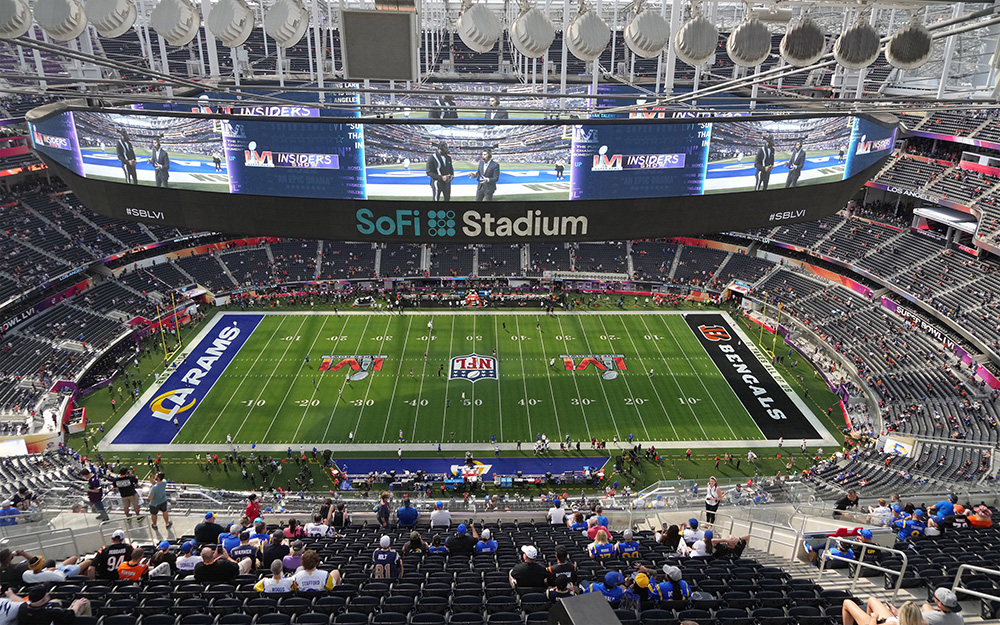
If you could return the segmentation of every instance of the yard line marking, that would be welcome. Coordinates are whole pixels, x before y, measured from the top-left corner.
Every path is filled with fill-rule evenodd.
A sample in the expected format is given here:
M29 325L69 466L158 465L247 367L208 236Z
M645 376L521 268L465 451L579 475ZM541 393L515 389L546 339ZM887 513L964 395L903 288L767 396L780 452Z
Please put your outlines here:
M244 419L233 438L236 439L243 428L249 421L249 417L252 413L258 402L264 394L270 380L281 365L280 358L279 361L275 366L265 383L261 387L256 399ZM294 337L293 340L289 340L281 358L283 359L294 342ZM297 336L301 329L307 317L303 317L302 321L297 329L291 336Z
M337 399L339 400L335 403L333 411L331 411L330 415L322 440L326 441L330 426L332 424L336 411L340 404L340 398ZM355 349L355 353L359 353L366 331L371 319L371 314L369 313L366 317L366 322L364 327L361 332L357 348ZM343 384L347 384L346 378ZM369 385L370 387L370 380Z
M587 419L583 404L583 399L575 373L576 372L570 371L577 393L577 398L580 403L579 405L585 426L587 430L587 438L591 440L594 438L589 427L589 422ZM566 354L570 354L570 350L566 339L566 335L561 322L561 318L557 316L557 322L559 325L559 332L563 337L564 349Z
M383 439L384 441L387 430L388 420L389 422L388 415L392 415L392 408L398 383L402 369L404 358L399 358L400 363L394 382L393 389L390 395L390 402L387 410L383 434ZM401 349L401 354L405 352L406 339L409 335L409 332L412 325L413 317L411 314L409 317L406 333L403 338L403 346Z
M450 384L450 359L453 352L455 321L455 316L452 316L452 326L450 331L449 346L449 350L446 358L448 361L448 376L445 381L445 401L442 410L442 429L440 441L444 441L447 422L448 398L448 391ZM413 436L415 437L417 419L415 415L414 421ZM428 354L431 341L429 332L427 341L428 345ZM419 393L422 392L423 378L421 378L421 384ZM426 361L423 369L426 369Z
M319 387L326 376L319 376L316 384L307 404L304 408L303 413L301 417L292 438L293 442L294 441L309 410L310 405L319 389ZM336 355L336 350L341 340L340 337L345 336L344 333L351 318L345 317L344 325L338 334L337 339L334 343L332 353ZM324 328L326 322L324 320Z
M719 407L715 399L713 394L709 392L701 376L699 375L694 377L696 377L715 407L730 431L734 439L740 438L735 433L724 413ZM688 357L686 352L681 346L675 334L666 322L664 320L662 324L666 327L668 331L687 361L692 370L696 372L694 365L690 358ZM756 426L756 422L744 405L744 409L750 419ZM708 351L704 349L700 342L696 340L696 341L708 357ZM714 361L712 361L714 367L721 374L722 372L714 365ZM728 387L728 381L723 380ZM739 405L743 406L741 400ZM762 437L764 433L761 431ZM759 426L757 426L759 431L760 431ZM733 390L729 387L731 391Z
M564 438L558 414L551 377L550 368L546 366L545 368L547 381L550 388L550 396L553 406L553 411L556 421L558 436L560 442L564 441ZM545 344L540 327L536 328L538 332L539 338L543 351L543 357L541 358L544 367L544 354ZM528 401L526 397L526 402Z
M215 420L200 443L204 444L207 439L216 426L222 415L226 413L230 404L248 377L259 359L260 355L266 351L271 341L283 324L286 319L282 318L277 325L258 355L247 371L247 374L243 376L237 387L230 396L223 408L218 414ZM247 345L244 342L244 347ZM226 373L223 370L223 375Z
M625 383L626 388L629 394L633 399L633 407L636 412L640 422L646 435L646 440L650 440L649 432L638 406L635 402L636 395L632 390L628 382L628 375L621 375L620 377ZM612 341L611 336L602 318L599 317L599 319L610 347L613 353L616 351ZM623 325L624 334L628 334L628 328ZM619 440L622 440L622 436L619 434ZM633 348L635 348L634 341L633 343ZM638 357L638 350L636 350L637 355Z
M261 440L269 440L268 435L276 421L295 383L295 379L289 383L285 394L275 413L269 426ZM308 350L307 355L315 348L316 343L326 324L330 317L326 317L323 321L319 332L315 333L314 338ZM305 364L305 360L301 359L299 367L294 376L296 378L301 374ZM315 393L318 382L314 387L313 395ZM294 437L289 442L294 442ZM296 434L299 431L297 427Z
M520 331L519 328L519 321L517 317L515 317L515 330L518 337L517 341L519 346L520 357L520 361L522 372L522 380L524 387L524 405L528 422L529 436L534 432L531 423L529 400L526 382L526 375L524 367L523 350Z
M650 380L651 387L656 395L664 414L671 428L674 432L675 440L679 440L680 438L674 425L654 383ZM667 359L663 354L655 340L651 340L660 355L662 360L666 363ZM640 317L647 332L652 334L649 330L648 326L645 321L645 317ZM637 348L630 334L625 328L634 349L638 352ZM640 356L640 361L642 362L643 372L645 372L645 361ZM674 381L676 384L676 376L674 376ZM624 329L624 321L622 320Z
M470 420L470 442L475 442L474 434L475 414L475 391L476 385L472 383L471 397L472 405L471 403L472 413ZM476 349L476 333L475 328L476 320L476 316L473 316L473 321L472 340L473 346L472 353L478 353Z
M622 438L614 414L614 409L611 404L609 397L603 383L598 382L598 385L601 389L605 397L606 403L614 425L614 431L619 437L619 441ZM587 346L587 352L590 354L595 354L589 342L586 331L582 324L582 316L577 318L578 326L583 336Z
M360 425L374 379L374 372L367 378L369 380L361 406L359 413L358 420L355 427L352 431L356 432ZM378 351L373 355L381 355L384 351L387 336L392 323L393 316L389 312L386 328L382 334L382 339ZM389 412L386 412L386 426L388 421ZM382 438L385 439L385 431Z
M501 376L498 371L497 378L498 413L499 421L500 440L503 441L503 428L502 405L502 395L500 385ZM500 354L499 349L499 341L498 316L494 316L494 327L495 341L498 349L497 353L498 357L497 367L499 370L499 358Z

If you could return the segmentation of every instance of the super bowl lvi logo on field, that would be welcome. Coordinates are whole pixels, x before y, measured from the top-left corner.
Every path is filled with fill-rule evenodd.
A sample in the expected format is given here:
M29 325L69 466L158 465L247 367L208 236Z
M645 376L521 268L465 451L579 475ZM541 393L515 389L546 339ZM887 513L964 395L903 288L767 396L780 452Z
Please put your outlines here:
M473 382L486 379L498 379L498 374L497 359L489 356L481 356L474 353L470 355L456 357L452 358L449 371L449 379L463 379Z
M601 377L606 380L613 380L619 378L619 371L623 371L627 370L624 360L624 356L620 354L580 355L567 355L565 354L560 356L563 361L565 370L570 371L582 371L592 366L601 373Z

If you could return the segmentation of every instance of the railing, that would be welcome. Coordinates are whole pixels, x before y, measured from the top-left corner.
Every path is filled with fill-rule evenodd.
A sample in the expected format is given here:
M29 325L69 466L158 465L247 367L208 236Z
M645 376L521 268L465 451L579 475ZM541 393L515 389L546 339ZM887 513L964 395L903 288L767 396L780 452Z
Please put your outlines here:
M960 586L962 575L965 570L1000 576L1000 569L991 569L968 564L961 564L957 570L955 579L951 587L952 592L958 594L959 592L988 601L996 602L1000 602L1000 595L992 595L978 591L961 587Z
M751 539L766 540L766 547L760 547L755 543L754 547L770 552L771 546L775 544L790 548L791 554L789 561L794 561L796 553L796 547L800 544L804 531L806 517L803 517L799 528L795 530L792 526L764 522L751 517L744 521L739 520L747 525L746 533ZM716 520L712 525L716 528L720 527L719 517L729 518L728 534L733 535L738 519L730 515L722 513L715 513ZM755 535L754 528L766 530L767 536ZM794 533L794 537L790 539L778 538L782 534ZM705 523L704 518L708 511L703 510L700 515ZM775 535L776 531L780 532L779 536Z
M839 543L860 547L859 559L855 560L841 556L830 554L831 541L836 537L828 536L824 546L823 552L820 556L821 561L817 578L817 584L821 580L826 564L829 560L841 561L856 565L850 588L851 592L855 589L862 567L897 576L897 580L893 592L892 598L895 602L901 586L908 563L908 557L905 552L870 543L866 543L842 538L836 538ZM864 561L863 555L867 549L873 549L901 556L903 560L902 567L897 571Z

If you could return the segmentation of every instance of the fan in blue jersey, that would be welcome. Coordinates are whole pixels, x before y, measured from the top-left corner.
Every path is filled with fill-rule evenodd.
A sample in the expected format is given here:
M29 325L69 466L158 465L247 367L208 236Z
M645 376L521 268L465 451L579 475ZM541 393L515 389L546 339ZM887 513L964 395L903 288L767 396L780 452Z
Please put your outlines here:
M432 539L431 543L427 550L428 553L435 554L446 554L450 551L443 543L442 539L440 535L434 535Z
M634 559L639 557L640 546L638 542L633 539L633 532L627 529L623 533L622 540L615 544L615 552L619 558L625 560Z
M664 582L650 585L650 595L654 598L664 601L677 601L688 599L691 594L690 586L682 578L682 570L676 566L664 565L663 570L666 578ZM644 567L640 567L640 572L650 573Z
M383 535L380 540L379 548L374 551L373 556L373 578L378 579L397 579L402 575L403 569L403 565L402 560L398 552L390 548L391 544L391 540L389 536Z
M475 553L496 553L498 546L496 541L491 539L491 533L489 529L484 529L481 535L478 536L478 541L474 547ZM473 524L472 529L473 537L477 537L476 531Z
M600 592L610 604L618 604L624 594L624 589L621 585L622 577L620 573L612 571L607 572L603 583L593 583L583 586L583 593Z
M594 559L599 560L606 560L614 557L615 553L615 545L610 542L608 531L602 527L596 534L594 542L587 546L589 556Z
M894 525L899 529L897 535L900 541L905 541L908 539L917 538L923 536L926 526L923 520L923 511L920 509L915 509L909 517L896 521Z

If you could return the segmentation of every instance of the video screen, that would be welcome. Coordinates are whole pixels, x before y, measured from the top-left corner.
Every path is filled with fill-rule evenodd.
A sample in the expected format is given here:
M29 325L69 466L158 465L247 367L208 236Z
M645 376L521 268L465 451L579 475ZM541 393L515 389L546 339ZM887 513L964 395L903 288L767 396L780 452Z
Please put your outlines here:
M30 125L32 147L47 154L61 164L79 173L82 169L81 156L72 113L63 113Z
M82 156L83 175L88 178L133 184L207 191L229 192L229 181L222 143L222 120L152 115L134 115L98 112L77 112L72 113Z
M890 154L895 144L896 128L888 128L862 117L852 117L851 140L847 162L845 177L850 177L876 163L880 159Z
M365 128L365 175L368 199L400 200L467 201L505 201L520 200L545 201L570 199L569 161L572 135L570 126L498 125L387 125L367 124Z
M850 117L829 117L824 118L714 122L704 186L704 194L776 189L832 182L844 179L847 149L850 139Z

